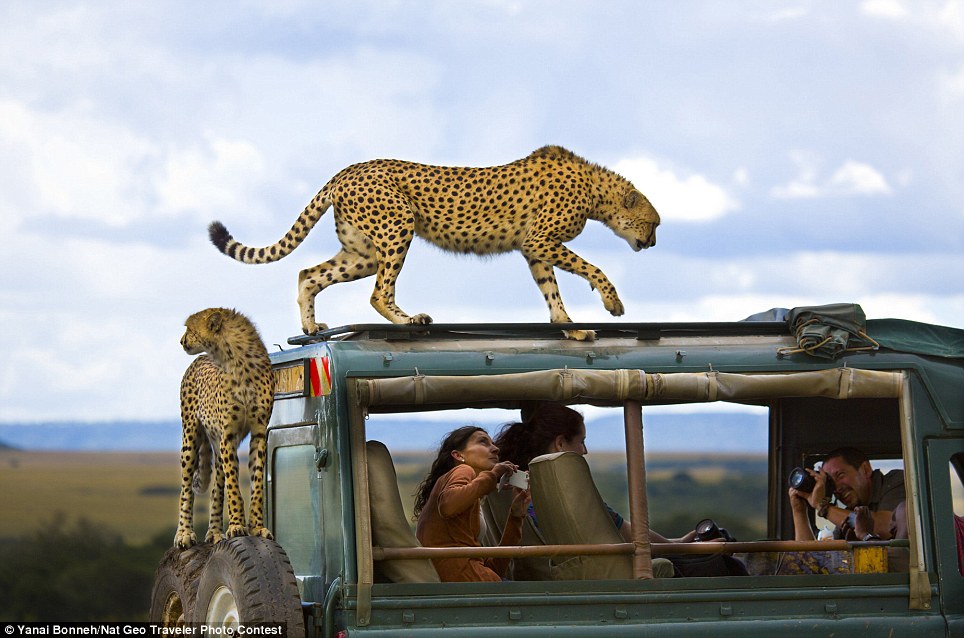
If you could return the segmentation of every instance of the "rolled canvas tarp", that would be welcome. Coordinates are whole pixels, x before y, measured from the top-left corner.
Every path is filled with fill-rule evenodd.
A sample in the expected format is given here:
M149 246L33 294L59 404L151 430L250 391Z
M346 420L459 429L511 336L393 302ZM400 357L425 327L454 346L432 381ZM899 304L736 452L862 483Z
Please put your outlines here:
M365 406L388 408L392 406L435 406L457 403L463 407L505 405L515 405L529 401L551 401L605 405L618 405L628 400L652 403L731 401L755 401L783 397L822 397L838 399L861 398L896 398L900 395L901 373L843 368L791 373L741 374L714 372L649 374L639 370L551 370L512 374L465 376L418 376L356 380L359 402Z

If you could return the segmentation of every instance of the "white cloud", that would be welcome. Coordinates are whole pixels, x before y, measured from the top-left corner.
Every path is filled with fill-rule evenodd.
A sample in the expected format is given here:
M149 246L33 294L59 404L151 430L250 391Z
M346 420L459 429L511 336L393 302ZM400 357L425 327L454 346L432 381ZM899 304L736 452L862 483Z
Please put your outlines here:
M809 7L801 5L780 8L764 14L764 20L767 22L777 23L798 20L808 16L811 13Z
M202 221L213 218L222 210L231 210L234 217L263 216L262 195L269 177L265 159L251 142L208 135L205 141L185 147L172 146L163 150L159 144L117 122L99 118L85 109L72 108L56 112L38 112L12 101L0 102L0 158L10 171L0 196L0 209L4 214L4 226L15 227L26 219L51 217L99 223L116 228L129 227L149 217L172 217L189 214Z
M797 176L786 184L773 187L769 193L774 197L780 199L796 199L853 196L868 196L891 195L893 191L887 180L877 169L866 163L848 160L835 170L829 178L821 178L820 159L813 153L795 151L790 154L790 158L797 168Z
M646 195L660 214L664 222L669 221L699 222L717 219L738 208L739 204L724 188L711 182L704 175L694 174L681 177L669 169L662 168L657 161L648 157L635 157L620 160L613 165L613 170L630 180L634 185Z
M941 72L938 76L938 89L939 95L945 104L953 103L964 99L964 64L956 71L947 71Z
M948 0L943 6L938 14L937 19L938 24L949 32L958 40L964 41L964 1L960 0Z
M964 0L917 0L910 2L903 0L864 0L859 7L861 13L870 17L894 21L898 25L935 33L942 37L950 36L954 41L964 41Z
M895 19L906 17L909 14L906 8L900 0L866 0L860 4L860 11L871 16Z
M890 195L892 191L885 178L874 168L866 164L848 160L834 173L829 182L830 186L842 194L849 195Z
M212 135L205 145L173 150L168 155L157 185L161 208L175 212L188 211L199 213L201 218L207 219L214 209L224 209L243 214L252 212L251 202L257 198L257 192L262 185L265 177L265 160L254 145L246 141L221 139Z
M0 206L18 219L38 214L97 221L113 226L121 226L144 214L141 192L137 192L138 174L143 165L156 155L157 150L148 140L118 124L101 120L83 109L71 109L56 113L43 113L32 111L22 104L7 100L0 103L0 156L17 176L16 181L7 181L0 197Z

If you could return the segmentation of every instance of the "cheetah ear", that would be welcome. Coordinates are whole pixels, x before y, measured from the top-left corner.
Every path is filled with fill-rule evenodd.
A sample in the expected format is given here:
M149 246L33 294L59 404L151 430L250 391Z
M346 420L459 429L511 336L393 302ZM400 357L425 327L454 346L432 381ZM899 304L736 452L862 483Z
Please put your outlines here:
M223 322L223 318L222 313L216 312L211 314L208 318L208 327L210 331L215 333L219 332L222 326Z
M639 200L639 193L635 190L631 190L626 196L624 200L624 206L628 209L635 208Z

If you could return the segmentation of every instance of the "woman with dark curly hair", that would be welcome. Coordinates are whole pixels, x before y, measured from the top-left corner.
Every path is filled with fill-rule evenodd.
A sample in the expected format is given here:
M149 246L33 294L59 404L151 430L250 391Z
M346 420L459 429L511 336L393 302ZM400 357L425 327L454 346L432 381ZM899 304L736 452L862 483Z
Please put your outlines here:
M428 547L479 547L480 526L481 522L480 501L482 497L496 490L500 478L519 469L514 463L499 460L499 450L484 429L473 426L465 426L450 433L444 438L429 472L417 490L414 514L417 519L416 536L422 545ZM432 560L442 582L501 581L506 573L511 559L446 558ZM529 499L528 490L513 489L515 494L499 545L518 545L521 538L521 530Z

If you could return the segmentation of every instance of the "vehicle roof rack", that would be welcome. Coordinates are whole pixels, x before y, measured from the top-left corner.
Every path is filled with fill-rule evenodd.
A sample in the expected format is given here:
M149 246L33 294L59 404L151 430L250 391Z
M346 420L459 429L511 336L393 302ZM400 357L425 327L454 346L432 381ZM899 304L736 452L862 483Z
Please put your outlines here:
M310 335L299 335L288 338L288 345L300 346L335 340L382 340L386 341L432 339L483 339L487 338L524 339L562 339L562 330L595 330L597 338L622 338L646 341L656 341L664 337L699 336L778 336L790 334L785 321L739 321L733 322L630 323L492 323L470 324L353 324L332 328Z

